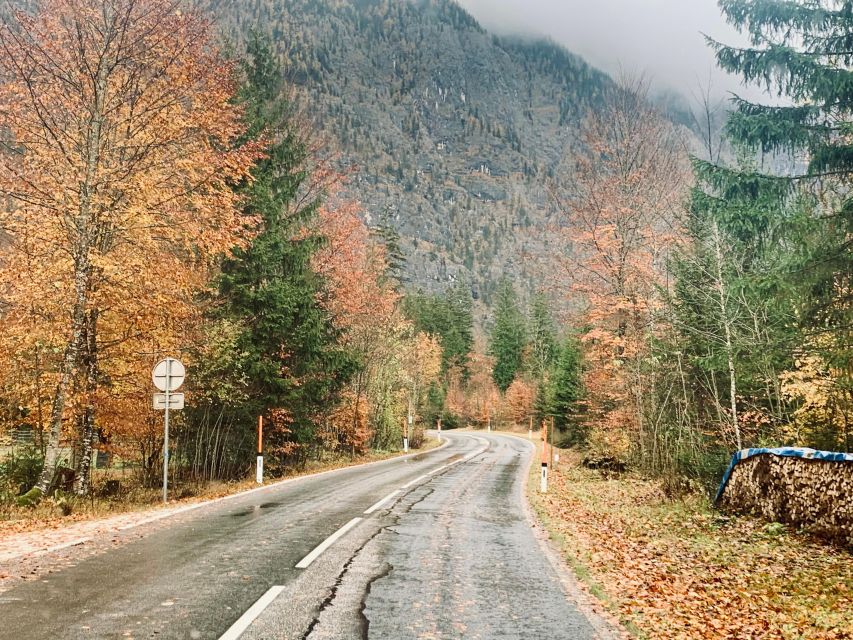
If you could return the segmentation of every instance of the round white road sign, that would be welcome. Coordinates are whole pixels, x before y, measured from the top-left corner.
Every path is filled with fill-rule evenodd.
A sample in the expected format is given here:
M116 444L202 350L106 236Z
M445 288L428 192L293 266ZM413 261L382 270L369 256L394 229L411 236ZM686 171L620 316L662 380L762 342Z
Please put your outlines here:
M152 375L152 379L156 388L163 392L167 391L172 392L181 387L185 379L186 374L185 367L181 361L173 358L166 358L158 363L153 370Z

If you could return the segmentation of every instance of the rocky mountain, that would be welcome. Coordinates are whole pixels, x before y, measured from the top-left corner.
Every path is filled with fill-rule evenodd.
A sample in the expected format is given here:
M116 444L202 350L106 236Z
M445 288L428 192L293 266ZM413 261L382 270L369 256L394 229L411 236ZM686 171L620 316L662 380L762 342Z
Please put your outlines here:
M584 113L597 102L612 80L554 43L493 36L452 0L214 0L213 4L228 36L238 42L253 28L270 34L284 59L293 82L301 88L307 111L323 131L337 140L342 164L351 171L350 191L363 203L370 225L393 227L400 236L410 285L427 290L442 289L458 277L467 277L479 297L490 298L501 275L508 274L521 284L531 284L540 276L530 257L542 251L542 234L530 232L546 224L553 211L546 186L561 158L570 153L574 134Z

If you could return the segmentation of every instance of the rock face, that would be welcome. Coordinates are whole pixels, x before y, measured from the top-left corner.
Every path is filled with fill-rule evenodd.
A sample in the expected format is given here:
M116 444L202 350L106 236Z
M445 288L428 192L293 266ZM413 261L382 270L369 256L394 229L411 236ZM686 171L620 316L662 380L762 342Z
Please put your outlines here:
M554 44L502 38L487 33L470 15L450 0L212 0L228 36L238 42L254 27L272 36L295 84L301 87L306 112L339 147L342 164L351 171L350 192L363 203L369 224L391 226L399 233L407 258L407 274L413 286L429 290L441 289L459 276L468 277L477 293L488 300L501 274L510 274L522 287L532 285L539 276L529 256L542 254L546 239L540 231L554 214L546 185L560 164L570 154L578 124L588 108L593 108L612 81L577 57Z

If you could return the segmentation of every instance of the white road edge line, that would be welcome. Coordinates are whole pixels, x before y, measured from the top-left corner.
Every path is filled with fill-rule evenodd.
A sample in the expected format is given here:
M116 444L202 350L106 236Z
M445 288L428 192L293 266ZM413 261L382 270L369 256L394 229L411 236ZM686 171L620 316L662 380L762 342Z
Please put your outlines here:
M237 640L252 623L278 596L284 590L284 586L273 586L258 600L221 636L219 640Z
M365 515L369 515L380 508L399 493L399 490L395 490L388 495L383 498L364 512Z
M424 452L415 452L410 454L336 469L275 481L256 488L169 510L164 513L160 513L134 523L118 527L119 532L131 529L221 502L227 501L270 490L287 484L304 482L314 478L337 473L350 469L356 469L362 467L383 466L420 455L436 452L448 446L451 441L446 439L439 446Z
M357 517L351 520L326 539L297 564L294 567L298 569L304 569L308 567L328 548L348 531L360 522L363 518Z
M427 473L427 475L433 475L442 471L450 467L453 463L449 463L442 466Z

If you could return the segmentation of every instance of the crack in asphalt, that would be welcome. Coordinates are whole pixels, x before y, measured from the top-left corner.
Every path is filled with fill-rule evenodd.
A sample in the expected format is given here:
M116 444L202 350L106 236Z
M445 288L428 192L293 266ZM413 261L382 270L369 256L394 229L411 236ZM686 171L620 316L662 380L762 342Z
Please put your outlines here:
M365 613L367 600L369 598L372 586L375 582L388 576L393 571L394 567L391 563L385 563L385 567L381 572L369 579L364 590L360 603L359 614L362 621L362 636L363 640L368 640L369 634L370 621Z
M394 521L382 526L365 540L363 544L359 546L343 566L327 596L320 605L315 616L300 639L309 640L310 636L319 623L323 612L333 603L342 584L351 567L365 548L375 539L383 533L399 534L391 528L397 526L401 517L409 513L413 507L422 502L434 493L435 489L422 485L413 489L408 495L421 488L427 489L419 499L406 506L405 510L398 513L394 513L392 517ZM376 581L389 575L393 570L393 565L386 564L386 568L369 579L361 596L359 613L361 620L361 627L362 637L367 640L370 621L364 613L372 584Z
M320 605L315 616L302 636L300 640L307 640L318 624L323 613L333 602L341 585L350 568L364 548L383 531L381 527L367 539L353 554L344 565L329 593Z

